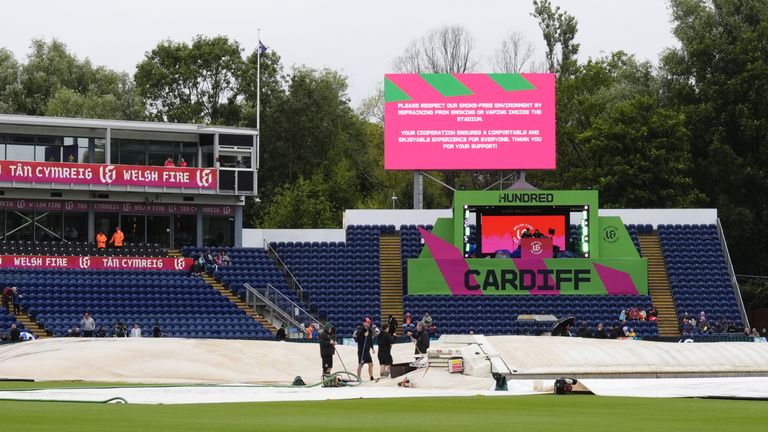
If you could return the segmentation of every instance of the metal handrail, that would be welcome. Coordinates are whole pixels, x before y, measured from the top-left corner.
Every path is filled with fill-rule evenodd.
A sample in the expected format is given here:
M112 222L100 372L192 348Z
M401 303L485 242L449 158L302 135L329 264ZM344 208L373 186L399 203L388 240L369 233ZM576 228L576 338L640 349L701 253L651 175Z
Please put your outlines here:
M320 321L300 306L269 283L264 287L260 289L264 290L263 294L257 289L246 283L244 286L248 293L252 294L264 302L269 309L278 315L281 320L292 325L297 328L301 329L305 328L303 322L308 322L320 324ZM287 303L289 310L284 309ZM296 319L295 316L300 316L300 319ZM280 302L284 303L281 306Z
M748 319L743 301L733 265L725 238L721 223L719 218L717 218L717 226L719 239L726 258L726 262L729 274L731 278L732 289L735 291L736 297L740 310L745 326L751 328Z
M303 292L304 292L303 288L286 264L277 252L269 243L265 238L264 240L264 245L268 252L271 251L285 270L290 277L295 287L298 287L299 295L303 301Z
M269 300L268 296L266 296L246 283L244 286L246 289L246 304L250 305L248 293L262 301L271 312L279 317L279 319L297 328L303 328L302 324L295 320L286 312L276 304Z
M311 318L311 321L315 323L320 323L320 321L314 317L314 316L292 300L276 288L269 283L267 283L267 288L272 290L275 294L290 304L292 308Z

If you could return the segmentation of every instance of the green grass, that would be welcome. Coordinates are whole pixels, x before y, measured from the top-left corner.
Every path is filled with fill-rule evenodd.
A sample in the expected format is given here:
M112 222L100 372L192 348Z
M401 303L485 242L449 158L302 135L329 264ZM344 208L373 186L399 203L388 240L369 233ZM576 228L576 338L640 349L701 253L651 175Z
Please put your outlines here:
M48 402L20 402L0 401L2 430L15 431L229 431L293 431L312 432L335 431L380 431L451 430L491 432L500 430L577 432L642 430L661 431L765 431L768 418L768 404L761 401L739 401L731 400L616 398L579 395L557 396L556 395L500 397L369 399L313 402L286 402L174 405L126 405ZM111 383L72 383L0 383L0 389L29 388L116 386Z

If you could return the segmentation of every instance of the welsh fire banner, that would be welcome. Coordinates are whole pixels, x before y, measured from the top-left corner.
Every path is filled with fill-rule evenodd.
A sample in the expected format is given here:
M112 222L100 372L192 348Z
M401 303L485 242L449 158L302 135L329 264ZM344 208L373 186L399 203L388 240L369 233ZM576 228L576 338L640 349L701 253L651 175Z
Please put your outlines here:
M98 269L121 270L167 270L171 271L182 270L189 270L194 262L192 258L166 258L144 257L114 257L92 256L42 256L0 255L0 268L37 269Z
M0 181L11 182L37 183L79 184L139 186L200 189L217 189L217 184L216 170L212 168L193 168L127 165L90 164L17 161L0 161Z

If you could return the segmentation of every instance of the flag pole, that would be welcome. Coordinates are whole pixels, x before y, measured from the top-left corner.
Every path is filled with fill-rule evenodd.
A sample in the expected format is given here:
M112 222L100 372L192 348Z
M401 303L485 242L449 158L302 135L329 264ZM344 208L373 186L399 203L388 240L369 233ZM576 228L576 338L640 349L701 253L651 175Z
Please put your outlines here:
M261 48L262 44L260 38L260 29L257 29L258 40L257 53L257 93L256 116L256 128L259 133L260 131L260 64Z
M258 203L258 180L257 182L258 171L260 167L260 138L261 134L260 127L260 59L262 48L261 50L262 44L260 38L260 28L257 28L257 34L258 44L256 49L257 53L257 90L256 113L256 127L257 131L256 140L256 145L255 166L256 172L254 178L257 181L254 187L256 195L256 200Z

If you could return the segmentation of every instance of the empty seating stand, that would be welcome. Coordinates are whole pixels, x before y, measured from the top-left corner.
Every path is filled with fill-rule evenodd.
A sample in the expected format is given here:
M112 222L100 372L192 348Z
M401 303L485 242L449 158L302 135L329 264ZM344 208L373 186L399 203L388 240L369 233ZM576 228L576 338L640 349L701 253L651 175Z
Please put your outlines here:
M733 289L724 254L720 242L716 225L660 225L658 229L660 241L669 276L673 296L676 304L678 317L681 318L687 311L691 317L698 319L700 312L704 311L710 324L715 323L722 319L742 330L744 325L741 316L740 307ZM695 329L692 335L700 335L699 329Z
M219 293L206 284L199 278L189 276L187 272L165 271L71 270L7 270L0 270L0 280L5 286L9 284L17 286L23 294L22 305L41 326L58 337L65 336L68 329L78 325L84 311L88 311L99 326L103 325L109 335L115 322L121 321L130 327L135 323L139 324L145 336L149 336L156 321L160 324L164 336L200 338L265 339L272 338L271 333L244 313Z
M123 248L118 249L109 247L105 249L97 249L96 244L88 242L52 242L36 241L14 240L7 240L5 241L0 241L0 253L7 255L43 255L66 256L129 256L152 257L166 257L168 252L157 244L132 244L126 243Z

